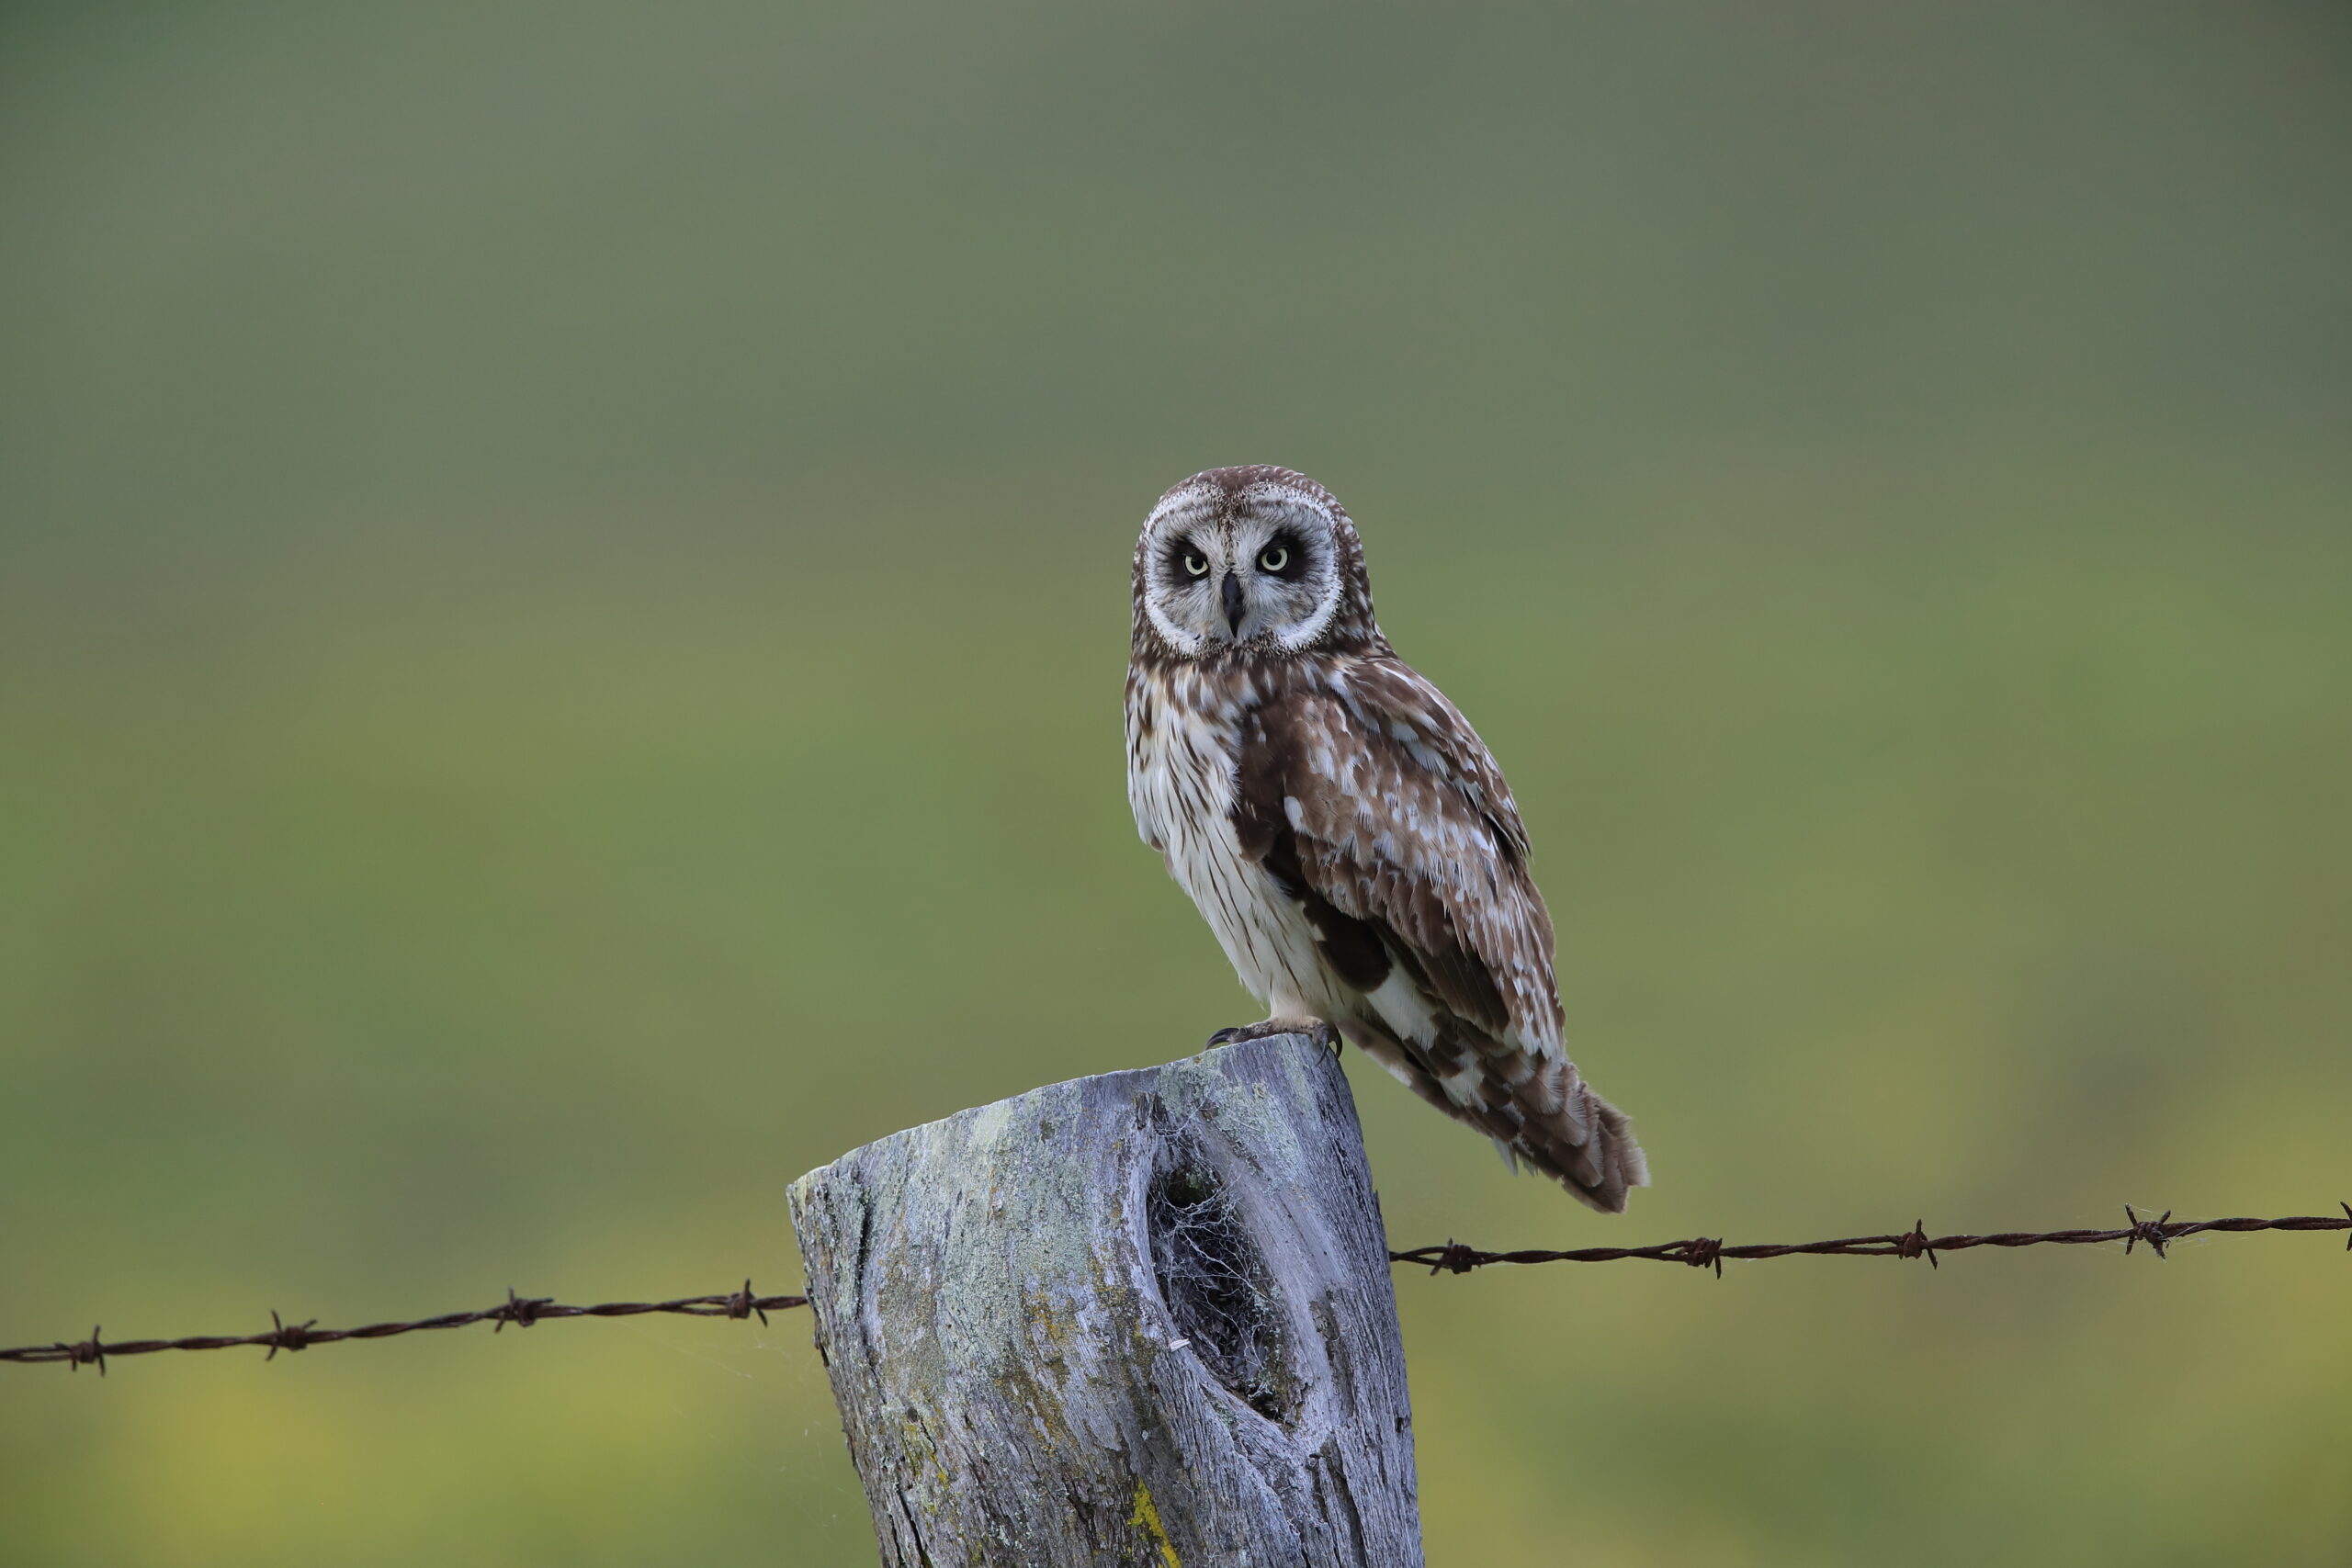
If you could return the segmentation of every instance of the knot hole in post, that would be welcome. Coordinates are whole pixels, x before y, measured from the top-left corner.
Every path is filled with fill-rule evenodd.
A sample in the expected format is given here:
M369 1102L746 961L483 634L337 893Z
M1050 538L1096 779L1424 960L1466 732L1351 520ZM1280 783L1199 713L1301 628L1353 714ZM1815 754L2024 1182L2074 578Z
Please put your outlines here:
M1196 1150L1172 1147L1155 1171L1147 1196L1147 1231L1155 1273L1178 1340L1185 1340L1220 1383L1261 1415L1274 1422L1285 1421L1298 1404L1298 1381L1289 1367L1282 1314L1271 1269L1220 1177Z

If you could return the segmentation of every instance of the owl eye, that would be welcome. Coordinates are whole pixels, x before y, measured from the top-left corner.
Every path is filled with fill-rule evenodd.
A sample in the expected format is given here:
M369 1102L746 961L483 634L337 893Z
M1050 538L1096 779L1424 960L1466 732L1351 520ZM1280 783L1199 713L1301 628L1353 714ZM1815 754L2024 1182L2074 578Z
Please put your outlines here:
M1205 558L1195 552L1188 550L1182 553L1182 563L1184 570L1190 576L1196 578L1206 576L1209 567Z
M1261 551L1258 563L1261 570L1270 574L1279 574L1289 565L1290 552L1286 547L1275 544Z

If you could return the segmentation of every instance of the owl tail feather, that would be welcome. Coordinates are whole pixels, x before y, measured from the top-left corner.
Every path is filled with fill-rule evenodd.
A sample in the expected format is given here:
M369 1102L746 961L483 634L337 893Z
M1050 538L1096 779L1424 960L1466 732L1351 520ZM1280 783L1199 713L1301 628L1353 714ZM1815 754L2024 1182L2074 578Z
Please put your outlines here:
M1384 1031L1359 1020L1346 1032L1359 1045L1423 1098L1455 1119L1487 1134L1508 1168L1549 1175L1586 1205L1605 1213L1623 1213L1630 1189L1650 1184L1646 1161L1625 1114L1587 1087L1574 1065L1562 1056L1543 1056L1512 1048L1460 1026L1444 1032L1434 1046L1405 1047Z
M1441 1076L1424 1074L1414 1087L1453 1116L1488 1134L1508 1165L1550 1176L1587 1205L1605 1213L1623 1213L1630 1189L1649 1184L1646 1161L1624 1113L1588 1088L1575 1066L1564 1057L1523 1052L1466 1031L1438 1044L1458 1064L1467 1059L1476 1065Z
M1535 1081L1549 1077L1558 1082L1560 1095L1548 1113L1542 1108L1547 1093L1532 1105L1515 1094L1522 1122L1512 1149L1522 1162L1559 1181L1574 1197L1604 1213L1623 1213L1631 1189L1650 1184L1646 1160L1624 1113L1585 1086L1572 1065L1558 1060L1539 1069Z

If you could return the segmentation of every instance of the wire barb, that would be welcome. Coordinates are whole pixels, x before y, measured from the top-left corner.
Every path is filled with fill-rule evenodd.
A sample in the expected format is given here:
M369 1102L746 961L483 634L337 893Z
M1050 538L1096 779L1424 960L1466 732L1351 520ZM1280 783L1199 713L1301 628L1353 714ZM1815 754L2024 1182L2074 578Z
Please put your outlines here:
M2153 1222L2141 1220L2130 1203L2124 1205L2130 1230L2125 1241L2125 1251L2128 1256L2139 1241L2146 1241L2160 1260L2165 1258L2167 1237L2165 1227L2170 1220L2172 1211L2166 1210L2161 1218Z
M310 1343L309 1331L317 1322L314 1317L296 1325L285 1325L276 1310L272 1309L273 1332L266 1337L269 1348L266 1361L273 1360L280 1349L295 1353L307 1348Z
M744 1280L741 1290L728 1299L726 1315L733 1319L741 1320L756 1314L763 1326L769 1323L766 1314L759 1305L753 1292L751 1280L747 1277Z
M105 1376L107 1369L106 1355L107 1348L101 1342L99 1326L95 1324L87 1340L71 1344L60 1342L56 1348L69 1363L70 1369L77 1371L82 1364L96 1364L100 1376Z
M1442 1248L1426 1248L1421 1250L1436 1254L1429 1260L1430 1272L1433 1276L1439 1272L1465 1273L1492 1259L1451 1238Z
M507 1300L503 1307L492 1309L490 1315L496 1319L493 1334L500 1333L510 1321L526 1329L537 1322L541 1310L553 1304L552 1298L518 1298L512 1286L507 1288Z

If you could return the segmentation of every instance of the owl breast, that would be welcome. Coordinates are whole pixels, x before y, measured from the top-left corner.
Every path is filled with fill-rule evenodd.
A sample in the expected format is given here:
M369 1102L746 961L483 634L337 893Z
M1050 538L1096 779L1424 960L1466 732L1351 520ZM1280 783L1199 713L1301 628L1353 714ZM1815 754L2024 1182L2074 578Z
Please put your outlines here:
M1342 1017L1345 1003L1317 953L1315 932L1297 897L1284 891L1261 862L1244 852L1235 820L1237 759L1241 727L1255 695L1245 674L1181 665L1166 670L1136 669L1129 677L1126 709L1128 794L1137 828L1204 916L1245 987L1280 1017Z

